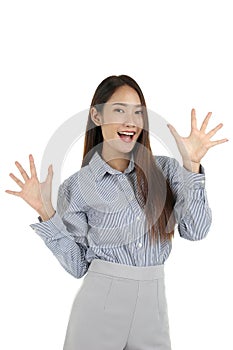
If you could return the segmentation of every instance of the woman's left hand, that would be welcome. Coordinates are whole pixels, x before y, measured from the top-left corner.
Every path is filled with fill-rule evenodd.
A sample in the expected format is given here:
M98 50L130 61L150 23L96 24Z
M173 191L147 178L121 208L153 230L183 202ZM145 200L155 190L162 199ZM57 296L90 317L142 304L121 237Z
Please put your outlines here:
M222 122L206 134L205 131L212 113L213 112L209 112L205 118L199 131L197 127L196 112L194 107L191 112L191 131L189 137L181 137L176 130L171 124L168 124L169 129L174 137L184 162L190 162L200 164L201 160L208 150L209 149L214 146L228 141L228 139L226 138L220 140L214 141L210 141L210 138L223 126Z

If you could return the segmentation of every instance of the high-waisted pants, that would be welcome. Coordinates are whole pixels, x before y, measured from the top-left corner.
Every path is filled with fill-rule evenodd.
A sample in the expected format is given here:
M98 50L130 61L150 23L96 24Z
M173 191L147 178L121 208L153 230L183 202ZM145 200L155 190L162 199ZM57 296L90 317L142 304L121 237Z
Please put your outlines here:
M93 259L74 300L66 332L63 350L171 350L171 344L169 332L169 324L164 275L164 265L159 265L140 267L117 263L110 262L98 259Z

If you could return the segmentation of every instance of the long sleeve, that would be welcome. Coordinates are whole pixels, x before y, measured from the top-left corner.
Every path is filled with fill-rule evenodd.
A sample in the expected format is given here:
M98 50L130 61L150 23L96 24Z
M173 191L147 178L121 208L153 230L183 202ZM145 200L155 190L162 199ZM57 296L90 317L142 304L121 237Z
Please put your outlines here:
M70 178L64 181L60 186L58 191L57 208L56 213L49 220L29 225L31 226L44 241L46 245L52 252L66 271L75 277L80 278L87 272L89 265L85 258L88 245L87 236L88 226L86 214L78 206L77 200L75 200L71 192L69 184Z
M180 165L178 161L174 158L172 158L173 162L173 171L174 171L171 182L172 188L176 197L176 202L174 208L174 212L178 226L178 230L181 237L190 240L200 240L206 237L212 222L212 212L209 206L205 186L205 172L204 167L200 164L200 173L196 173L189 171Z

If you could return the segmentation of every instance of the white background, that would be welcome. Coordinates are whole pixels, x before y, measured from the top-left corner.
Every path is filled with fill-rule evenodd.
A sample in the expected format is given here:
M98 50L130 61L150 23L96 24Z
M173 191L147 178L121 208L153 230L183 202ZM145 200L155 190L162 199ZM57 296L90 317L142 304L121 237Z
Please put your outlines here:
M20 175L14 163L16 159L29 171L28 154L33 153L38 170L47 142L59 126L78 112L88 108L97 85L108 75L128 74L138 82L144 93L148 107L167 119L181 135L188 136L191 125L191 107L196 108L199 128L209 110L213 113L209 123L208 132L222 121L223 127L211 140L229 138L229 142L212 147L202 160L206 173L206 187L213 216L212 226L205 240L193 242L183 239L176 233L171 254L166 263L166 285L173 350L231 349L233 345L232 336L232 242L232 175L231 170L232 142L232 89L233 73L232 34L233 30L231 2L227 1L109 1L10 1L1 3L0 14L1 54L1 105L1 167L0 175L1 197L1 296L0 300L1 334L0 349L51 350L62 349L67 324L73 300L82 281L74 278L63 269L38 235L28 225L37 222L37 213L20 198L4 193L6 189L21 190L8 174ZM64 162L63 175L68 175L79 169L82 153L82 143L75 162Z

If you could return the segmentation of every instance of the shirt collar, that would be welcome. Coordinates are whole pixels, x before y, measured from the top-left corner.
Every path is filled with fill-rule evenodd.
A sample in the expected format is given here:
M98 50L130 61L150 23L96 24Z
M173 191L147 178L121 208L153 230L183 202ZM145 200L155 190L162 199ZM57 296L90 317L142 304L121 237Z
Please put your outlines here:
M89 164L94 175L95 175L95 179L96 181L100 181L102 179L106 172L110 173L111 174L126 174L131 172L134 168L134 156L132 151L130 159L128 166L124 171L125 172L118 171L118 170L111 167L102 157L98 152L99 151L95 151L90 161L89 160Z

